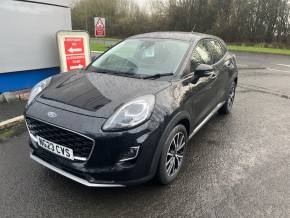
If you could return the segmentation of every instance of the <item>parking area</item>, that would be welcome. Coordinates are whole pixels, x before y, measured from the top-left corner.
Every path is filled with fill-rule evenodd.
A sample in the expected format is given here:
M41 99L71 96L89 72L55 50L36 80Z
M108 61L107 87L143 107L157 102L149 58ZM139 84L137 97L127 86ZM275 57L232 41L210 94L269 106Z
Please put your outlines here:
M28 135L23 124L12 130L16 132L8 137L0 136L0 205L1 217L152 217L289 217L290 213L290 85L290 58L286 56L238 53L237 57L240 68L239 84L235 103L232 114L228 116L215 116L190 142L187 162L181 174L171 186L159 186L153 182L139 186L123 188L106 189L88 188L63 177L43 167L29 159Z

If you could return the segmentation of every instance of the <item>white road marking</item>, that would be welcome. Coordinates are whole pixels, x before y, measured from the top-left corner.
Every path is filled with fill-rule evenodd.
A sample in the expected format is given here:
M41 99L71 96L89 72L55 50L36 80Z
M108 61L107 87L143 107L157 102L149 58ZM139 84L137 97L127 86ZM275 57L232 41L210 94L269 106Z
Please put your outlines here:
M267 68L267 70L273 71L284 72L290 73L290 69L289 71L276 69L271 68Z
M290 67L290 65L282 64L276 64L280 66Z
M239 67L248 67L249 65L242 64L238 64Z

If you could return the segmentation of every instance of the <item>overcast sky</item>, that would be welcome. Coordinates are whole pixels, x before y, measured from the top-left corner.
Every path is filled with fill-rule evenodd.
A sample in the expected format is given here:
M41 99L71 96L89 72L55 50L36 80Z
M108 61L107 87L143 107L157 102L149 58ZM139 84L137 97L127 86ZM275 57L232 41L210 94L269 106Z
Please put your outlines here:
M141 6L143 6L145 4L146 0L133 0L136 2ZM147 1L148 1L149 0L147 0Z

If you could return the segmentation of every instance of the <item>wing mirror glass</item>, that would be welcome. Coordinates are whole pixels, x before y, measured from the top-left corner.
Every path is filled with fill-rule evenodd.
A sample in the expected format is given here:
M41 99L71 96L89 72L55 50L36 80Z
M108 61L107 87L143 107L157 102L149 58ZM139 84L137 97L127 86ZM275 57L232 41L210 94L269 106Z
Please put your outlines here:
M196 76L203 77L208 76L208 74L213 72L214 70L212 66L205 64L201 64L199 65L198 65L194 73Z

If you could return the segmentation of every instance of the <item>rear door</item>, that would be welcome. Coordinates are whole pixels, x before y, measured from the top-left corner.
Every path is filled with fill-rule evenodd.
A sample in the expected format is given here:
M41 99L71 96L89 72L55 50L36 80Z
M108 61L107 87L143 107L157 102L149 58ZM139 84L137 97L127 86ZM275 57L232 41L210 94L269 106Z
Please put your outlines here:
M217 103L218 103L224 100L226 95L226 91L229 84L231 72L234 66L233 65L232 61L231 56L227 54L227 50L225 46L220 40L214 39L210 39L209 41L208 39L208 44L211 51L213 62L213 66L215 70L216 75L216 79L215 84L211 87L212 89L216 94Z

